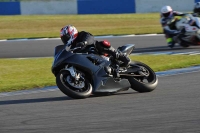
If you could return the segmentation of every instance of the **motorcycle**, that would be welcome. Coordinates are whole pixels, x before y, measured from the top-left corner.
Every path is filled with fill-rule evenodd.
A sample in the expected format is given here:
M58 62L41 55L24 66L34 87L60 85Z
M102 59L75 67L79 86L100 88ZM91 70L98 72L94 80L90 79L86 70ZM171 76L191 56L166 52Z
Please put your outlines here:
M90 48L84 52L78 48L66 50L64 45L59 45L55 47L54 58L53 64L51 69L56 78L56 83L59 89L66 95L70 97L75 99L79 99L86 98L92 95L112 94L116 93L120 91L125 91L131 88L136 91L141 93L146 92L150 92L154 90L157 86L158 82L158 78L156 76L155 72L147 65L141 62L136 61L132 61L128 67L120 67L121 62L110 57L103 58L102 56L94 53L94 49ZM131 54L136 45L133 44L127 44L118 48L117 50L127 55ZM119 72L120 77L116 79L112 74L108 74L106 70L107 67L115 68L118 69L118 74Z
M186 14L178 21L177 21L175 25L178 30L180 31L184 31L184 33L181 33L180 37L178 38L178 42L181 46L185 47L189 47L191 45L200 45L200 19L199 17L195 17L190 14Z

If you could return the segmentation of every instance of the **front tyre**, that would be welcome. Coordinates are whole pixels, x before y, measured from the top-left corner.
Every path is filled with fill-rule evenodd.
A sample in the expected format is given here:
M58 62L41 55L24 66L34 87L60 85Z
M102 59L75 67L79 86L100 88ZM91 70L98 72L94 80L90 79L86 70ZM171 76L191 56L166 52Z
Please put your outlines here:
M56 77L56 83L59 89L66 95L72 98L79 99L86 98L90 96L92 92L92 87L88 80L86 79L83 81L81 81L77 83L73 83L73 79L69 72L65 70L63 70L59 72Z
M131 88L134 90L142 93L143 92L150 92L154 90L157 86L158 82L158 78L157 78L155 73L150 67L143 63L135 61L131 63L129 68L128 69L129 71L133 70L134 73L133 76L129 77L128 79L131 85ZM138 71L135 71L136 70Z

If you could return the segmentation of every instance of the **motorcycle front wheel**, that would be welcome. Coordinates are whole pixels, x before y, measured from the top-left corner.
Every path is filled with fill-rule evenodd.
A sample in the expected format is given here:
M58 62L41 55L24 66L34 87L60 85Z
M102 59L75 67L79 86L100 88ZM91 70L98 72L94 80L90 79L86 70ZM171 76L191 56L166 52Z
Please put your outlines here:
M56 77L56 83L59 89L66 95L72 98L77 99L81 99L86 98L90 96L92 92L92 86L88 80L86 79L83 80L85 81L81 81L77 83L73 82L73 79L69 72L65 70L63 70L59 72Z
M133 76L128 77L129 83L130 81L131 87L132 89L138 92L150 92L154 90L157 86L158 82L158 78L157 78L155 73L150 67L143 63L136 61L131 63L129 68L128 69L129 71L133 71Z

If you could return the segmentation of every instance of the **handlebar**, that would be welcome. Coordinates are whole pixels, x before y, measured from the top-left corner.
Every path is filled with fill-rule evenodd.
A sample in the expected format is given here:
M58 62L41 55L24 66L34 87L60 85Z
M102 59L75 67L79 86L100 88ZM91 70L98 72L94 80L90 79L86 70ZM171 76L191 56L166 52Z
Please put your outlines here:
M78 49L83 49L80 47L76 47L72 49L67 50L72 52Z

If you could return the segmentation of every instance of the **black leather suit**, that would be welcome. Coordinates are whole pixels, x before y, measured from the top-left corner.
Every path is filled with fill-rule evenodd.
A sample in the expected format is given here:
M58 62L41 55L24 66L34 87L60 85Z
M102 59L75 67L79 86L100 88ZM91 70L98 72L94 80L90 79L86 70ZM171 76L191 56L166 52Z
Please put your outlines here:
M98 54L100 55L107 54L112 56L123 62L122 66L126 67L130 63L130 59L126 56L121 53L119 53L115 50L116 49L112 47L109 42L106 42L110 44L105 44L104 41L99 41L95 40L93 35L91 33L84 31L80 31L82 32L79 32L77 37L72 44L70 48L71 49L76 48L74 47L79 47L81 42L81 47L93 46Z

